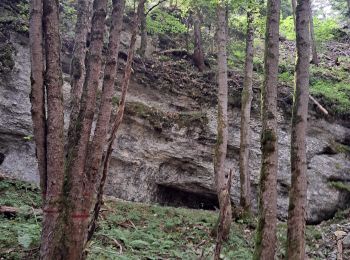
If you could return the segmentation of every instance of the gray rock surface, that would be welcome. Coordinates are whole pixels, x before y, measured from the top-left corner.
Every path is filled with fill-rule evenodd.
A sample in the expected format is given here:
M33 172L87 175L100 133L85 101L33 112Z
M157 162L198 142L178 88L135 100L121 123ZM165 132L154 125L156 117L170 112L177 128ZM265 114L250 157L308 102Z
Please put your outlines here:
M132 201L150 202L212 209L217 206L214 186L212 157L216 134L216 113L215 102L202 104L209 94L202 93L202 98L195 98L187 93L198 91L189 83L180 83L179 78L174 78L174 85L167 87L167 83L161 82L150 73L137 69L131 83L125 120L118 135L116 142L106 187L106 194ZM4 158L0 164L0 172L28 181L38 181L34 144L27 137L32 135L29 98L30 86L29 78L30 74L29 51L27 46L20 43L16 35L12 35L11 40L16 50L13 54L15 66L10 73L0 75L0 152ZM344 144L349 144L350 129L336 123L330 123L322 119L310 118L307 141L308 173L308 221L313 224L333 216L337 210L349 206L349 193L331 187L330 181L350 182L350 162L347 154L336 148ZM278 184L278 208L279 218L286 219L288 204L288 192L290 185L290 127L289 120L281 110L279 114L279 161ZM232 199L236 204L239 200L238 154L239 150L239 109L231 106L229 113L229 142L226 168L234 171L231 193ZM259 116L253 108L250 163L251 177L254 207L256 208L260 161L260 127ZM69 92L69 85L65 84L65 97ZM253 102L257 107L258 97ZM184 91L175 87L183 87ZM215 92L215 86L210 90Z

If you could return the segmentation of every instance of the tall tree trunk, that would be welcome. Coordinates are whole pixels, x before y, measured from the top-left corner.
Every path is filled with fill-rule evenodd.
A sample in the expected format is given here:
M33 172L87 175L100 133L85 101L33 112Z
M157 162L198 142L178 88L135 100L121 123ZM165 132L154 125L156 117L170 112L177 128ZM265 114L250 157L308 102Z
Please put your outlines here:
M133 25L132 35L131 39L128 53L128 57L125 69L124 76L121 89L122 89L121 95L116 116L113 123L110 137L107 143L107 149L104 157L102 161L101 169L102 173L101 179L97 191L97 197L93 212L93 216L90 224L89 231L88 239L91 239L93 233L95 229L96 223L102 203L105 182L108 174L109 164L113 150L113 144L115 140L117 132L122 122L123 117L125 108L126 101L126 97L128 89L132 68L132 64L134 56L135 49L135 45L138 32L138 25L140 22L140 14L144 8L145 0L140 0L137 12L134 18Z
M109 37L109 41L106 65L105 64L104 76L103 80L101 101L97 121L92 142L90 144L85 172L87 172L87 176L90 180L91 187L86 189L93 189L97 181L98 174L101 164L104 146L107 144L107 132L110 121L112 109L112 98L115 94L114 85L117 74L118 62L118 55L120 43L120 39L123 22L123 16L125 5L125 0L113 0L112 21ZM92 205L90 202L89 210Z
M265 70L265 79L261 90L262 104L262 128L261 139L262 161L259 186L260 190L259 203L259 217L256 240L254 259L264 259L269 260L275 258L276 236L277 190L278 149L277 134L277 86L278 70L279 48L279 31L280 9L280 0L268 0L267 5L267 22L265 38L265 54L264 58Z
M46 123L45 100L45 93L43 73L44 69L43 42L42 18L43 18L43 0L31 0L30 19L30 31L29 29L30 37L31 61L31 93L30 97L32 106L31 110L33 125L34 140L36 145L36 155L38 162L38 167L40 179L40 185L44 202L45 200L47 182L46 161Z
M71 143L68 144L68 156L66 164L66 180L65 189L66 193L65 210L66 219L64 235L66 239L65 248L66 259L81 259L84 243L86 239L89 220L89 212L87 209L87 203L93 195L93 191L88 189L90 180L86 175L84 169L87 156L87 151L95 109L96 97L102 63L101 60L104 36L105 34L105 22L107 6L107 0L95 0L93 6L93 13L90 46L87 56L86 74L79 115L77 120L76 131L76 135Z
M289 200L288 219L287 252L287 259L300 260L305 259L305 226L307 193L307 184L306 173L307 169L306 156L306 137L309 91L309 69L310 47L310 35L308 25L310 22L311 17L309 0L298 0L296 12L296 39L297 55L295 84L292 123L291 146L291 187Z
M217 234L218 238L217 244L216 255L220 255L220 241L228 239L232 218L232 214L230 198L230 190L227 189L231 185L227 185L228 179L228 172L225 173L225 163L227 150L228 134L227 104L228 96L227 69L227 61L226 44L227 40L226 31L226 13L224 4L220 2L217 8L218 29L217 33L218 49L218 99L217 140L214 157L214 168L215 180L219 203L220 209L219 224Z
M252 88L253 66L254 44L254 26L253 28L254 17L253 13L252 6L250 6L247 15L247 27L246 50L245 66L244 77L244 82L242 94L241 120L240 139L240 182L241 188L240 205L243 207L245 211L249 212L251 207L250 188L250 176L248 164L249 160L250 131L250 115L252 96Z
M298 0L291 0L292 10L294 24L294 28L296 28L296 9L297 3L296 1Z
M63 215L60 209L62 198L62 191L64 179L64 116L63 112L62 77L60 58L60 51L59 16L59 10L58 1L54 0L48 0L43 2L43 25L45 43L46 59L45 83L47 95L47 137L46 141L47 145L47 184L46 197L44 206L44 210L42 236L40 254L40 259L59 259L61 251L59 240L62 240L62 231L61 218Z
M112 98L115 94L114 87L117 72L118 62L118 55L120 43L120 38L123 22L123 16L125 5L125 0L113 0L112 21L110 32L108 51L104 74L101 102L99 110L98 117L94 134L93 139L90 145L87 159L85 171L89 180L89 185L85 190L95 190L99 185L98 180L99 180L98 176L102 161L103 151L107 142L107 132L110 121L112 109ZM89 212L93 204L94 197L91 196L87 202L86 200L86 211ZM87 239L89 240L92 236L93 232L89 232Z
M140 17L140 25L141 39L140 50L140 54L143 58L145 56L147 48L147 35L146 18L145 10L144 8L141 12Z
M314 27L312 11L311 5L311 1L307 1L309 2L310 16L309 22L310 26L311 43L312 55L311 63L317 65L319 64L319 59L317 53L316 39L315 38Z
M85 66L86 48L87 36L90 28L89 23L90 25L91 11L91 0L79 0L77 4L77 20L75 30L75 41L73 55L71 63L71 83L70 120L68 131L68 143L73 142L75 134L74 132L76 124L77 119L79 114L81 97L82 94L85 75Z
M193 60L196 66L199 70L199 71L203 71L205 68L204 59L204 55L202 43L202 39L200 25L200 20L197 14L195 15L194 16L194 47Z

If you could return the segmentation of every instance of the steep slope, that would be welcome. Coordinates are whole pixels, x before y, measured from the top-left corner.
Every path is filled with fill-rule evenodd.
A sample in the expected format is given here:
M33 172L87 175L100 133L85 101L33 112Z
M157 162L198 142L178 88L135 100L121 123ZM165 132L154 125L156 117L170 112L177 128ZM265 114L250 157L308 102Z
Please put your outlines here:
M184 206L195 208L214 209L217 205L214 185L212 155L216 137L216 86L215 73L211 70L201 73L196 72L190 61L184 57L167 56L162 54L143 61L137 58L134 64L134 72L129 92L125 120L117 139L107 182L106 193L126 200L144 202L156 202L167 205ZM6 32L5 41L0 47L1 51L6 50L6 55L0 56L2 67L0 78L0 172L28 181L38 182L34 145L32 139L29 96L30 90L29 74L30 70L28 45L26 35L1 23L2 32ZM349 154L350 132L346 121L326 120L310 104L310 114L308 136L308 223L317 223L334 215L336 211L349 206L349 193L345 187L350 181L350 167ZM281 83L279 97L279 147L278 202L279 219L286 219L288 203L288 192L290 184L290 164L289 160L291 88ZM241 72L235 70L229 72L229 140L227 170L233 169L234 173L231 194L233 202L237 203L239 198L239 179L238 175L240 94L242 82ZM260 140L259 93L260 81L257 74L254 83L254 93L252 117L252 145L250 157L250 165L254 207L256 208L257 189L260 163ZM69 98L69 85L65 84L64 94L67 105ZM128 32L124 31L123 44L127 46ZM282 43L283 48L289 49L288 43ZM122 73L123 65L118 72Z

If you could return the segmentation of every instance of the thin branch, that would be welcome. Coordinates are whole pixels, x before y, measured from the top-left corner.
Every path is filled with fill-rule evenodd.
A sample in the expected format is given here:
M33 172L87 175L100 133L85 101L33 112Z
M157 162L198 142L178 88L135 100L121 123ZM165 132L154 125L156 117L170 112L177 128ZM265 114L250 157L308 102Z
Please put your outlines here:
M158 6L162 3L168 1L166 0L159 0L159 2L150 8L145 14L146 17L154 8Z

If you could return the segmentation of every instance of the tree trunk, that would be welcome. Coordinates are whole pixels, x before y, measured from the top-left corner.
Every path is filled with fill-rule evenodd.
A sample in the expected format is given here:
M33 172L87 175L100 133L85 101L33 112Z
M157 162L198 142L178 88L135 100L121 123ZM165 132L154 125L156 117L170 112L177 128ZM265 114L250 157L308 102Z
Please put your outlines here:
M218 53L218 111L217 140L214 157L214 164L215 180L219 203L220 209L219 223L217 235L222 237L219 239L227 240L229 235L232 218L232 213L230 201L230 191L227 184L228 178L228 172L225 173L225 163L227 150L228 134L227 104L228 96L227 69L227 64L226 41L227 41L226 30L225 6L221 1L217 8L218 29L217 33Z
M140 17L140 25L141 39L140 50L140 54L143 58L145 56L147 48L147 35L146 18L145 10L144 8L141 12Z
M68 131L68 138L72 139L67 141L68 143L72 142L75 135L74 131L75 129L77 119L79 114L81 97L83 89L83 85L85 76L85 66L86 48L87 36L90 28L91 27L87 25L90 24L91 12L91 0L79 0L77 4L77 19L75 31L75 41L73 55L71 63L71 84L70 119Z
M309 1L310 17L309 22L310 20L310 28L311 42L312 56L311 63L317 65L319 64L319 61L317 53L316 39L315 38L314 29L313 18L311 6L311 1Z
M294 31L296 28L296 9L297 3L296 1L298 0L291 0L292 10L294 25Z
M244 82L242 94L241 120L240 139L240 181L241 189L240 204L246 212L250 211L251 204L250 191L250 177L248 164L249 160L250 131L250 115L252 96L252 86L253 66L254 44L254 29L253 24L254 18L253 13L251 5L247 14L247 27L246 50L245 68L244 75Z
M52 0L43 1L43 27L45 43L46 59L45 84L47 96L47 135L46 139L47 147L47 183L46 198L43 210L44 211L40 252L40 259L60 259L62 250L60 242L62 239L62 231L63 227L61 222L63 215L60 209L62 198L62 191L64 179L64 126L62 84L62 76L60 58L60 52L59 15L59 10L58 1Z
M66 194L65 211L66 219L64 235L65 235L65 258L74 260L82 259L82 253L87 234L89 219L89 211L87 208L89 202L94 195L90 187L90 178L88 178L84 169L87 156L87 150L90 137L92 123L94 116L97 91L101 69L101 60L104 36L105 34L105 22L107 6L107 0L95 0L93 6L93 13L90 46L87 56L86 74L79 115L77 120L76 131L76 135L68 145L68 156L66 164L66 181L65 188Z
M31 91L30 98L32 107L31 110L33 125L34 140L36 145L36 155L38 162L38 167L40 179L40 187L41 187L43 202L45 199L47 182L46 161L46 123L45 100L45 93L43 73L44 69L43 42L42 18L43 18L43 0L31 0L30 19L30 31L29 29L30 37L31 61Z
M140 22L140 14L144 8L145 0L140 0L137 12L134 18L132 35L129 48L128 55L122 86L122 90L117 112L112 126L111 135L109 139L107 144L107 148L102 164L101 168L102 174L101 179L99 185L97 189L97 197L93 212L93 216L90 224L88 238L90 240L95 229L96 223L102 203L104 188L105 183L108 172L111 155L113 151L113 144L116 137L116 134L122 122L123 117L125 108L126 100L126 96L129 84L131 73L134 54L135 45L138 32L138 25Z
M193 60L197 68L202 72L205 68L204 59L204 55L202 43L202 39L200 25L200 20L198 16L199 15L194 15L194 47Z
M287 252L287 259L302 260L306 258L305 253L305 226L307 193L307 184L306 173L307 169L306 156L306 137L309 91L309 69L310 47L310 35L308 25L310 22L311 17L309 0L298 0L296 12L296 42L297 54L296 71L292 122L291 147L291 187L289 201L288 219Z
M88 150L88 154L85 171L89 180L90 180L89 185L92 186L86 189L94 190L98 179L97 179L102 160L103 150L107 142L107 132L110 121L112 109L112 98L115 94L114 85L117 73L119 48L120 44L120 39L123 22L123 16L125 5L125 0L113 0L112 21L109 37L109 41L107 57L104 73L101 101L93 139ZM92 202L86 203L88 212L91 208Z
M256 240L254 259L262 259L267 260L274 259L275 255L276 239L276 222L277 200L277 180L278 158L277 125L277 87L278 69L279 47L279 32L280 10L280 0L268 0L267 5L267 25L265 37L265 56L264 60L265 68L265 77L261 93L262 101L262 128L261 139L262 161L259 186L260 190L259 203L259 217Z

